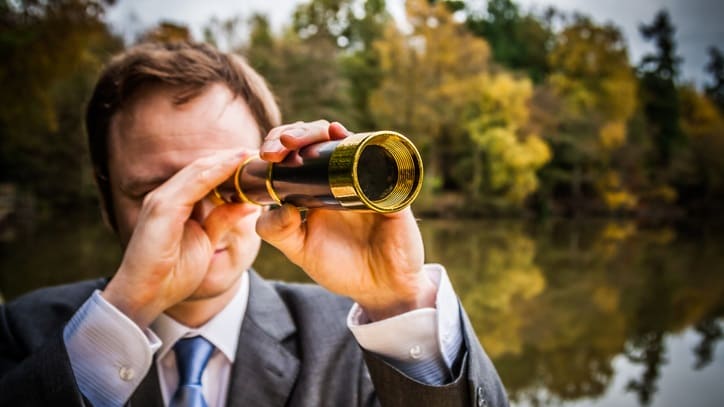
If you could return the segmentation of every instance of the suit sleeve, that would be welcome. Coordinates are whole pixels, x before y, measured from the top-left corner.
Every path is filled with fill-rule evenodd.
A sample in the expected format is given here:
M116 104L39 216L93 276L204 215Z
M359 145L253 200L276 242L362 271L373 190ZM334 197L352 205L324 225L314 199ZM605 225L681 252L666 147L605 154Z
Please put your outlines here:
M13 333L12 326L12 321L8 316L6 306L0 306L0 406L49 406L54 405L61 406L85 406L84 401L76 383L62 336L62 330L44 339L44 344L30 354L27 350L22 347Z
M408 377L402 372L373 353L365 351L364 356L378 398L382 406L417 406L421 405L441 407L473 406L508 407L508 401L501 381L492 363L483 350L465 312L460 306L460 319L462 324L465 349L453 366L453 382L439 386L427 385Z
M362 348L379 356L396 368L415 380L431 385L442 385L452 381L451 367L461 354L463 340L462 329L459 314L459 303L445 270L440 264L428 264L422 269L437 287L435 307L419 309L401 314L381 321L370 322L363 310L358 304L353 305L347 319L347 325Z

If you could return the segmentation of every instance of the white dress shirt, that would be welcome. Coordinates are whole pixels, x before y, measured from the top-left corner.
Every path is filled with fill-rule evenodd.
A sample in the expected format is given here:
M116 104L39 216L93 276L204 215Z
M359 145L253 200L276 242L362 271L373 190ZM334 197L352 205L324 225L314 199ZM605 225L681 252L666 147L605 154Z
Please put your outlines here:
M202 335L214 345L215 349L202 376L203 393L209 407L222 407L226 401L231 371L238 344L238 336L247 306L249 291L249 276L244 272L237 293L222 311L201 327L194 329L182 325L165 314L158 317L148 329L142 330L96 291L77 312L64 328L64 339L68 355L80 390L95 406L121 406L128 400L150 368L155 352L163 401L167 406L178 384L178 374L173 346L178 339L188 336ZM459 316L459 306L444 267L431 263L423 269L438 286L435 308L423 308L380 321L370 323L361 308L356 303L349 312L347 324L357 341L365 349L378 354L410 377L429 384L443 384L450 375L450 368L461 350L463 339Z

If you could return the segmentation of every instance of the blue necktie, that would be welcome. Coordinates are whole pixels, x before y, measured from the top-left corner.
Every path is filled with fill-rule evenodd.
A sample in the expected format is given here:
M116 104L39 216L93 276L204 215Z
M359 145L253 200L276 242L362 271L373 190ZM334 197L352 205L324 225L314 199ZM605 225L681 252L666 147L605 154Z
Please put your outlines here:
M179 376L179 386L174 394L170 404L171 407L208 407L203 395L201 381L202 374L214 349L213 345L201 336L194 337L181 339L174 346L176 357Z

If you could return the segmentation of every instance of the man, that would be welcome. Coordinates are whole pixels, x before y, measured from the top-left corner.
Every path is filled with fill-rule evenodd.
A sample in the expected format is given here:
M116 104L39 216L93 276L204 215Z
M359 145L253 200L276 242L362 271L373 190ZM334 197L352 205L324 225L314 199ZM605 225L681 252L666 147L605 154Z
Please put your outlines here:
M341 124L320 121L279 126L279 111L264 81L241 59L199 44L147 45L133 48L112 60L100 78L88 106L86 122L92 159L106 219L119 236L125 254L113 278L47 289L27 295L0 309L0 405L288 405L292 406L405 405L507 405L505 395L497 375L458 304L442 267L423 264L423 245L410 209L387 215L311 209L303 220L298 209L287 204L271 211L246 203L219 204L211 198L213 189L232 175L240 162L258 152L265 161L278 162L293 150L324 140L343 138L350 134ZM266 282L250 270L262 238L279 249L322 287Z

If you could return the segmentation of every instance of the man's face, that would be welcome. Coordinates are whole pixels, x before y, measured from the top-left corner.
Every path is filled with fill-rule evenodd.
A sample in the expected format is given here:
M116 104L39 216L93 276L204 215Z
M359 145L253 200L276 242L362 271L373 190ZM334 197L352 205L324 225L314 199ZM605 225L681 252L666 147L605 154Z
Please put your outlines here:
M244 148L258 151L261 138L260 131L245 102L236 97L222 84L214 84L183 105L174 105L175 90L166 87L154 86L138 94L130 105L113 117L109 143L109 173L113 211L117 220L119 237L125 249L136 225L143 198L149 192L162 184L180 170L195 160L222 150ZM204 279L190 299L210 298L223 294L233 287L243 271L251 266L259 250L260 239L255 232L255 223L262 210L258 206L245 204L245 216L227 229L217 246ZM192 217L201 224L215 206L207 197L195 206Z

